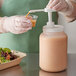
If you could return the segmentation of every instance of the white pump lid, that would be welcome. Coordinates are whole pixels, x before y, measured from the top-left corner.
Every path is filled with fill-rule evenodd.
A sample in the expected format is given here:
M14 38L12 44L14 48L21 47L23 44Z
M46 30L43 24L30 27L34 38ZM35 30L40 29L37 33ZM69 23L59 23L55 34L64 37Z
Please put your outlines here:
M43 31L44 33L57 32L63 32L64 31L64 27L61 25L54 25L54 27L48 26L47 25L43 27Z
M54 22L49 23L51 22L47 22L47 25L46 26L54 27Z
M48 8L44 8L44 11L47 12L56 12L56 10L53 10Z

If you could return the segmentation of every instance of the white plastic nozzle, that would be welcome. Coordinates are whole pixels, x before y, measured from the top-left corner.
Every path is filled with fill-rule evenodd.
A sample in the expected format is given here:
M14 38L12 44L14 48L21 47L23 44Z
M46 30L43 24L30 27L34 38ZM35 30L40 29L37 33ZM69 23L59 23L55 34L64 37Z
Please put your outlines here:
M28 12L32 13L39 12L44 12L44 9L38 9L36 10L31 10Z
M47 26L54 27L54 22L52 20L52 12L54 12L54 10L52 10L45 8L45 12L48 12L48 21Z
M51 23L52 21L52 13L50 12L48 12L48 22Z
M54 26L54 22L52 20L52 13L50 12L48 12L48 19L47 26L55 27Z
M56 11L51 9L46 8L42 9L32 10L28 11L31 13L40 12L54 12Z

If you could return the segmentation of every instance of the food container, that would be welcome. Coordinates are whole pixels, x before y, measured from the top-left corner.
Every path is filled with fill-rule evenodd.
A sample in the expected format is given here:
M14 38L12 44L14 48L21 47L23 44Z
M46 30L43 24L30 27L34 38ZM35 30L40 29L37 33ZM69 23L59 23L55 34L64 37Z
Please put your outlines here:
M32 27L35 27L36 25L36 23L38 16L34 15L30 15L32 16L32 21L31 19L32 25Z
M68 38L65 32L64 31L64 27L60 25L54 25L54 27L52 27L47 25L43 27L43 33L41 33L40 38L40 55L39 59L40 57L39 61L40 60L39 64L41 69L45 71L52 72L59 72L65 70L67 67L67 42Z
M36 15L29 14L31 15L26 16L26 18L30 19L32 23L32 27L35 27L36 26L36 22L38 18L38 16Z
M10 67L15 66L19 64L20 64L21 60L26 56L26 53L24 53L17 51L12 51L14 55L18 56L19 57L11 61L6 63L0 64L0 70L6 69Z

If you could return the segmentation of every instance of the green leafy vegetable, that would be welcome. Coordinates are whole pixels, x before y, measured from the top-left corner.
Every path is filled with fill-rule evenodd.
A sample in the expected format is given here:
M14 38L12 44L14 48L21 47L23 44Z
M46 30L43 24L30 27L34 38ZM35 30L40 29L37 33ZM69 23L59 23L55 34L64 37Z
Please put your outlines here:
M11 53L11 50L8 48L3 48L2 50L5 52Z
M0 64L6 63L11 61L12 60L16 59L18 57L14 55L13 54L9 48L0 48Z

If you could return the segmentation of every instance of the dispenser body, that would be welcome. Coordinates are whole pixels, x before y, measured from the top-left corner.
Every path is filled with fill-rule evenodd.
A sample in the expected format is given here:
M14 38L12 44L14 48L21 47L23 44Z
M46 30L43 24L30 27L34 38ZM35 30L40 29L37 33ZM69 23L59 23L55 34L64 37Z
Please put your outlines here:
M39 61L39 65L41 69L49 72L57 72L65 70L67 67L67 41L68 37L67 36L63 30L63 27L62 29L59 25L58 28L60 29L57 29L57 27L54 29L47 27L49 28L43 28L43 34L42 32L40 36L39 40L40 38L39 43L40 52Z

